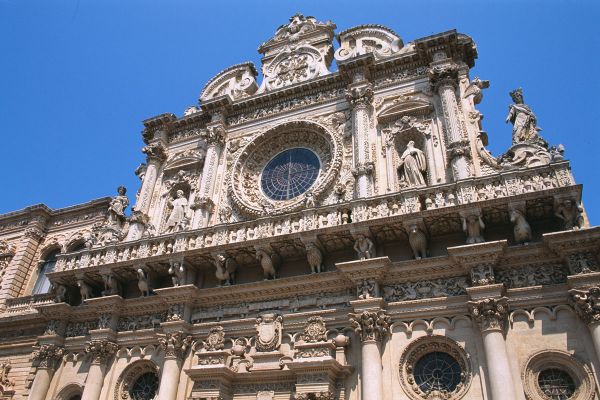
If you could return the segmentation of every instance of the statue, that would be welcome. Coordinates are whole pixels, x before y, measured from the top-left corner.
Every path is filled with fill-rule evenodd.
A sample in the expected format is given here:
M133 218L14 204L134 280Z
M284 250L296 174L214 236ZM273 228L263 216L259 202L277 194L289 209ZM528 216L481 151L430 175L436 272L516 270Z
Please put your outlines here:
M120 293L120 286L119 281L115 278L113 274L109 273L107 274L103 274L102 276L105 290L101 292L103 296L111 295L115 295Z
M221 286L227 286L235 284L235 275L237 268L237 264L235 260L231 257L229 257L222 253L219 253L213 257L213 263L216 268L215 274Z
M584 218L582 214L583 210L582 206L576 202L569 199L559 203L555 206L555 215L562 221L564 230L576 230L584 228Z
M77 279L77 285L80 289L80 293L82 301L83 302L84 302L90 298L92 298L92 289L86 282L81 279Z
M411 224L408 228L409 243L413 252L415 259L419 260L428 256L427 245L427 238L425 234L419 227L417 224Z
M403 176L402 179L408 187L417 186L424 186L426 183L422 173L426 171L426 159L424 153L420 150L414 147L414 141L409 141L404 152L403 153L400 158L400 164L398 167L398 172L402 171Z
M171 275L173 286L174 287L185 285L185 270L184 263L179 261L172 261L169 268L168 273Z
M176 199L170 198L167 204L172 210L167 220L166 224L165 233L169 233L173 232L177 230L181 230L182 224L185 226L185 222L183 221L187 219L187 214L188 201L185 197L183 190L177 190L176 194L177 198Z
M364 300L365 299L369 299L375 297L379 297L379 290L378 283L373 279L364 279L358 284L357 289L357 293L358 299Z
M260 263L263 270L264 280L272 279L276 279L276 272L275 263L270 253L259 247L256 251L256 258Z
M52 283L50 289L50 293L54 295L55 296L54 301L56 303L66 302L67 293L67 289L66 286L59 284Z
M482 80L476 76L466 89L463 97L466 98L473 96L473 103L478 105L481 101L483 96L482 88L483 89L489 88L490 84L488 80Z
M311 192L307 192L305 196L305 206L307 209L316 207L316 204L314 196Z
M124 211L129 206L129 201L126 195L126 188L123 186L119 186L117 190L119 195L112 199L109 205L108 212L109 212L108 219L108 224L115 227L121 228L126 218Z
M538 133L542 129L537 126L537 120L535 114L531 111L530 107L523 103L523 98L522 89L519 88L509 93L514 102L514 104L509 105L509 114L507 115L506 122L511 122L513 125L512 138L513 145L519 143L537 143L546 144L539 136Z
M514 225L514 238L516 243L525 244L531 241L532 237L532 233L531 228L529 224L526 220L524 215L520 210L512 209L509 214L510 216L510 220Z
M146 272L141 268L139 268L136 270L138 277L138 287L140 291L142 296L145 297L150 296L150 286L148 280L148 276Z
M462 218L462 223L463 231L467 234L467 238L466 243L469 244L481 243L486 242L482 234L483 229L485 229L485 225L483 221L479 215L470 215Z
M323 256L321 251L317 245L313 243L308 243L306 246L307 253L307 257L309 264L311 268L311 273L319 273L324 270L323 261Z
M357 236L353 249L357 252L357 254L360 260L369 259L375 257L375 251L374 244L371 239L362 234Z

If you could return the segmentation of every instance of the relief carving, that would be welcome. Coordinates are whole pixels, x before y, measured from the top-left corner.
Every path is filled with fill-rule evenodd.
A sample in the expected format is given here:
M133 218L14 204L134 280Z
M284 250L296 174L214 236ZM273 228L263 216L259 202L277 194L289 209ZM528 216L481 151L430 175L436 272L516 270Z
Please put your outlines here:
M255 328L256 330L256 350L260 352L268 352L277 350L281 344L283 321L283 317L280 315L272 313L267 313L259 316L256 320Z

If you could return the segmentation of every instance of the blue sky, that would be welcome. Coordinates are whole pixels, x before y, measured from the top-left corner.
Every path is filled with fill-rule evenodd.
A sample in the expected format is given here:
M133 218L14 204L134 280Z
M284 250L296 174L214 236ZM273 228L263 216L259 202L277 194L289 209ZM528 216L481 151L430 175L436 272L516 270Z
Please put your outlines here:
M168 111L180 116L186 106L194 104L206 81L227 66L249 60L260 66L260 59L256 49L297 11L336 23L339 31L364 23L384 24L397 32L405 42L454 28L474 38L480 55L472 74L492 81L479 107L484 115L484 127L490 138L490 149L496 156L510 147L511 129L504 121L510 99L507 92L519 86L524 88L525 100L536 112L543 137L551 143L564 143L577 182L584 184L584 204L593 224L600 222L598 168L600 144L596 122L600 101L600 33L598 29L600 10L599 1L362 1L244 1L56 0L52 1L0 0L0 132L2 140L0 214L42 202L55 209L114 194L118 185L126 185L132 201L140 183L133 172L142 160L141 120Z

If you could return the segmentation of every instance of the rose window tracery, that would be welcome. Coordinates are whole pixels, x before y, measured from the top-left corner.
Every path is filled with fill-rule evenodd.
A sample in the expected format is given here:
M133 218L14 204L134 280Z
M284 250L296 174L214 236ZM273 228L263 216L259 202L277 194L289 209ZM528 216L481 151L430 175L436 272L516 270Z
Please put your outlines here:
M552 368L541 371L538 377L538 384L541 390L548 399L555 400L567 400L571 398L575 392L576 388L573 378L566 372L562 370L554 368Z
M158 376L153 372L147 372L140 376L133 384L129 390L129 395L132 400L151 400L155 398L158 387Z
M261 178L261 186L264 193L270 198L274 200L290 200L302 194L308 190L316 180L318 176L320 168L320 163L318 158L315 153L307 149L299 148L285 150L270 160L264 169Z
M277 213L291 212L303 208L310 194L310 200L318 201L323 192L332 186L339 174L342 161L342 148L341 137L331 133L320 124L307 121L293 121L278 126L254 137L247 146L239 150L229 180L228 189L231 200L239 212L247 217L256 217Z
M416 362L414 374L416 383L423 392L438 391L450 392L454 391L461 381L461 368L458 362L451 356L447 353L441 352L432 352L425 355Z

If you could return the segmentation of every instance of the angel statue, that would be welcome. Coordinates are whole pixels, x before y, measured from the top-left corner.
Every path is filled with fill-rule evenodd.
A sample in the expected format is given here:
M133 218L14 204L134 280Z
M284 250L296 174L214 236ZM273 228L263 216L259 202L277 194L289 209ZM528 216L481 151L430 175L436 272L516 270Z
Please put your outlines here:
M423 174L426 170L426 159L423 152L414 146L414 141L409 141L404 152L403 153L400 158L400 164L398 167L398 171L403 174L403 179L407 186L424 186L426 183Z
M187 213L188 201L185 197L183 190L177 190L175 199L171 198L169 199L167 204L172 210L167 220L165 229L165 233L170 233L182 228L185 224L187 220Z
M110 202L108 210L109 214L108 219L108 224L115 227L121 228L124 221L126 217L124 211L129 206L129 201L126 195L126 188L123 186L119 186L117 190L119 194L114 198Z
M512 140L513 145L519 143L529 143L544 142L537 133L542 130L537 125L537 118L528 105L524 104L522 89L519 88L509 93L514 102L514 104L509 105L509 113L505 121L513 123Z
M463 98L467 98L471 96L473 97L473 104L479 104L483 97L483 89L489 88L490 84L489 80L482 80L478 77L475 77L466 89Z

